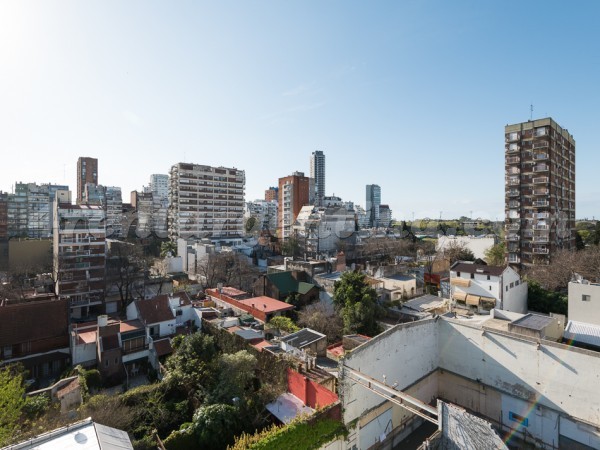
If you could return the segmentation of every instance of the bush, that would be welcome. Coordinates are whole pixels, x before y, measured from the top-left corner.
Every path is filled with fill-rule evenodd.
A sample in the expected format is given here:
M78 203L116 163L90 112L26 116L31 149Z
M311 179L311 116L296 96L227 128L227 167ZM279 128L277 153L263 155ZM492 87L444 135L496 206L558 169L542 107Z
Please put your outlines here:
M189 427L174 431L163 441L164 445L167 450L195 450L198 446L198 441L193 429L189 423L188 426Z
M48 394L43 394L39 395L26 397L25 403L24 403L22 411L29 420L31 420L39 417L43 414L49 409L50 403L50 399Z

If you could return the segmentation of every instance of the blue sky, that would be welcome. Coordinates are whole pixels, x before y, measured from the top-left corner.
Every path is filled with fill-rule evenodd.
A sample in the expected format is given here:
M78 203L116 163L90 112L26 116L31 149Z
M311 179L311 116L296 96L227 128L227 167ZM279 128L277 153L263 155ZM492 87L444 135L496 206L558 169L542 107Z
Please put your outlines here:
M327 192L365 206L365 184L377 183L382 187L382 202L390 205L396 218L472 215L494 219L503 217L504 187L504 125L529 119L531 102L535 118L550 116L572 133L577 143L577 218L600 216L597 174L600 161L597 130L600 116L600 51L599 2L441 1L366 2L350 1L221 1L217 2L101 1L1 1L0 7L0 189L8 192L15 181L68 183L74 190L77 156L99 157L99 183L120 186L126 193L147 183L150 173L167 173L171 165L180 161L238 167L247 171L246 199L261 198L265 189L295 170L308 172L310 153L317 148L326 152Z

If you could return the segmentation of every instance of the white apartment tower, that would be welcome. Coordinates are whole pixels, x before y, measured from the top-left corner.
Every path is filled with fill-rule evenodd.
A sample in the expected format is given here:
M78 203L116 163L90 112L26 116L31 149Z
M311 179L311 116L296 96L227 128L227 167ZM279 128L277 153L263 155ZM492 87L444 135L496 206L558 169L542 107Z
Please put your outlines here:
M311 153L310 168L310 176L314 181L314 194L315 204L318 206L322 206L323 199L325 196L325 156L323 151L317 150Z
M191 239L209 238L215 241L230 243L240 242L244 234L243 229L245 172L234 168L215 167L186 163L179 163L172 166L170 173L169 192L169 210L168 214L169 236L173 241L178 238Z

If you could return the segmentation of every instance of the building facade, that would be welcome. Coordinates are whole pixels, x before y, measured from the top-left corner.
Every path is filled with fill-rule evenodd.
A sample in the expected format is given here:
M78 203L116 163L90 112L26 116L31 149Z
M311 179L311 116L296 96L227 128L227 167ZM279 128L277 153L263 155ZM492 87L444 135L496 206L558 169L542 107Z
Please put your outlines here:
M557 249L575 249L575 141L572 135L550 118L545 118L506 126L505 131L505 200L507 257L510 264L524 266L535 264L548 264Z
M380 217L381 193L381 189L379 185L373 184L371 185L366 185L366 212L369 219L369 227L379 227Z
M389 206L390 205L380 205L379 208L379 226L386 228L390 226L392 221L392 212Z
M265 201L277 201L278 199L278 187L269 187L265 192Z
M8 238L8 193L0 192L0 240L4 240Z
M270 230L274 231L277 229L278 207L276 199L272 201L256 200L255 201L246 203L246 208L244 214L246 221L251 217L256 218L256 223L252 230L245 230L250 231Z
M310 162L310 176L314 181L314 193L315 205L319 206L323 206L322 203L325 196L325 156L323 151L315 150L317 151L312 152Z
M84 202L85 186L87 183L98 184L98 161L96 158L86 157L79 157L77 163L77 204Z
M75 205L68 203L54 202L53 264L54 268L55 292L61 299L66 298L70 300L71 318L83 318L104 312L105 268L106 257L105 240L105 213L101 206Z
M310 204L310 189L311 183L309 177L304 176L304 172L295 172L291 175L279 179L279 186L278 237L285 240L291 236L293 224L298 214L303 206Z
M159 198L168 198L169 180L169 176L166 174L153 174L150 176L150 180L149 189L154 195Z
M170 173L168 221L169 225L169 236L173 241L178 238L189 239L209 238L214 241L238 243L244 235L243 228L245 171L234 168L214 167L195 164L179 163L172 166Z

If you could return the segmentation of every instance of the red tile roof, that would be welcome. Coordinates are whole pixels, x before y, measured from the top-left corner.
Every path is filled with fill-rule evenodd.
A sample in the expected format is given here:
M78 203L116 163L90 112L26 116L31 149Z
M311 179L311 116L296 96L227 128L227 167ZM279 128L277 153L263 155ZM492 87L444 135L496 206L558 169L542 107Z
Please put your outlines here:
M154 348L158 356L160 357L171 354L173 351L171 344L170 339L166 338L165 339L155 340L154 343Z
M273 345L270 342L263 339L255 343L250 344L261 352L264 347L266 347Z
M97 342L96 331L94 330L91 331L77 332L77 344L89 344Z
M280 312L289 310L294 309L294 306L267 296L260 296L242 300L239 300L239 302L244 304L255 308L266 313Z
M140 318L145 325L149 325L176 319L169 305L169 300L167 295L161 295L147 300L144 299L136 300L136 306L139 312Z
M136 320L125 321L120 323L120 332L123 333L130 331L138 330L144 328L143 324L139 320L135 319Z
M64 337L67 344L69 335L68 326L69 316L68 299L63 299L10 305L0 307L0 346L31 342L60 337Z

